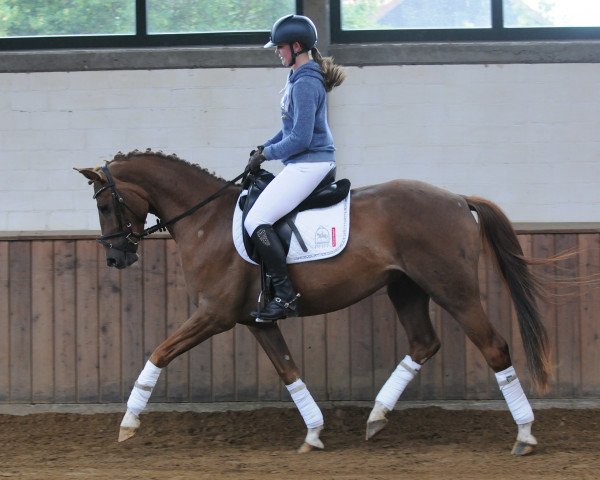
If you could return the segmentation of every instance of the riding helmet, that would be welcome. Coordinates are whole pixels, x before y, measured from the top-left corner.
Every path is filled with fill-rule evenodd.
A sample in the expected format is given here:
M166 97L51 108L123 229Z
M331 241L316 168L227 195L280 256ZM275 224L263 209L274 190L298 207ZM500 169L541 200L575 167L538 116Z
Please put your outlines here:
M309 50L316 46L317 40L317 31L315 25L308 17L300 15L289 15L281 18L275 22L272 28L269 41L263 48L269 48L278 45L291 44L297 41L302 45L304 49Z

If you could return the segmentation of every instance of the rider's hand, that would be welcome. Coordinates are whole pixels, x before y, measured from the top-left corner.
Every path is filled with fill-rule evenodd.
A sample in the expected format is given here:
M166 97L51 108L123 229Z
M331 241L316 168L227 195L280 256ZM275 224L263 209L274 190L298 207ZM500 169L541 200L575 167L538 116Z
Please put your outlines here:
M247 165L246 170L249 170L251 172L256 173L260 168L261 163L265 161L266 159L264 155L262 153L262 149L259 151L254 151L249 160Z
M258 146L250 152L249 156L252 157L255 153L259 152L260 154L264 150L264 146L262 145L260 145Z

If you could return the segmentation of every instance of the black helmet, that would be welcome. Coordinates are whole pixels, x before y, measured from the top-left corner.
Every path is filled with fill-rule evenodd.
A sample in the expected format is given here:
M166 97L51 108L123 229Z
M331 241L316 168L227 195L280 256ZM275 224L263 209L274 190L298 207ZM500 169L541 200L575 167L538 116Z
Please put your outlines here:
M317 44L317 31L315 25L308 17L300 15L288 15L277 20L274 24L271 31L269 42L263 48L269 48L277 45L290 44L297 41L302 45L303 49L308 50L312 49Z

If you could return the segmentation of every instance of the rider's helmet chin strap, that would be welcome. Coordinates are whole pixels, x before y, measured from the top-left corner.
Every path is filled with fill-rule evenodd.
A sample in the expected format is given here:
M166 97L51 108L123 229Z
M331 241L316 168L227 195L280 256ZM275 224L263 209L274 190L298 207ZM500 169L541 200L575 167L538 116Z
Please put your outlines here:
M293 46L295 42L289 44L291 55L291 61L288 67L292 67L295 64L297 56L308 52L309 50L303 46L301 50L297 52L294 51L294 47Z

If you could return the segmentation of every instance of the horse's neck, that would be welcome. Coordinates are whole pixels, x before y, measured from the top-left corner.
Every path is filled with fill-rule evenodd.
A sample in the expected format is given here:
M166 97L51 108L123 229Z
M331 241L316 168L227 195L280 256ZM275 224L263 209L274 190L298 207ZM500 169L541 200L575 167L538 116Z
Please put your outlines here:
M147 199L150 204L150 211L164 222L169 220L186 211L215 192L224 185L223 181L215 177L206 171L182 161L170 160L164 158L152 156L144 156L139 158L129 160L131 168L124 174L130 176L127 180L137 185L146 193ZM214 209L210 204L194 213L194 219L199 220L211 214ZM179 225L175 225L172 233L176 230Z

